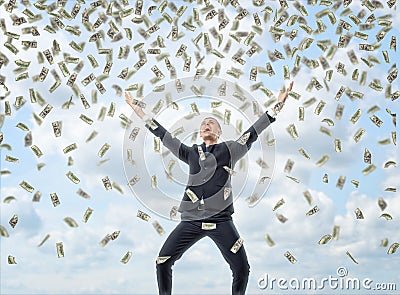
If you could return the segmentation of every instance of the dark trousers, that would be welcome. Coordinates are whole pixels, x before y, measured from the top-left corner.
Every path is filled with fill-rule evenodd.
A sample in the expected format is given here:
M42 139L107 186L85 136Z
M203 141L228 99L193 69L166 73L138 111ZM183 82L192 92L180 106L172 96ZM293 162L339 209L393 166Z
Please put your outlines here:
M203 237L208 236L214 241L232 270L233 281L232 284L232 295L244 295L248 280L250 267L248 263L246 253L243 244L235 254L229 250L240 237L236 229L232 220L217 222L216 229L208 230L202 230L202 221L181 221L171 233L166 240L159 253L159 257L172 256L164 262L156 264L159 295L171 295L172 285L172 266L183 254L190 247Z

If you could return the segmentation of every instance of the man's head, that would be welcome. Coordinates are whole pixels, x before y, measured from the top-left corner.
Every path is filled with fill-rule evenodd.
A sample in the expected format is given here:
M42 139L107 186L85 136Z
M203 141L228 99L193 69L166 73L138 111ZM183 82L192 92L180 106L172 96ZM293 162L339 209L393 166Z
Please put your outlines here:
M210 141L215 143L217 142L219 137L222 133L221 127L219 123L215 118L211 117L207 117L205 118L204 118L200 126L200 138L201 136L204 141Z

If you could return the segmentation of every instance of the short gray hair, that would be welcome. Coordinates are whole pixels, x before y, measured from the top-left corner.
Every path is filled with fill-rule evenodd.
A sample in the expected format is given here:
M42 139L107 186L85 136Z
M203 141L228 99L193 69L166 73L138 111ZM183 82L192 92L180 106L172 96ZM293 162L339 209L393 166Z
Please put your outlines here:
M212 119L216 121L218 126L221 131L222 131L221 125L220 124L218 120L214 117L205 117L202 122L207 119Z

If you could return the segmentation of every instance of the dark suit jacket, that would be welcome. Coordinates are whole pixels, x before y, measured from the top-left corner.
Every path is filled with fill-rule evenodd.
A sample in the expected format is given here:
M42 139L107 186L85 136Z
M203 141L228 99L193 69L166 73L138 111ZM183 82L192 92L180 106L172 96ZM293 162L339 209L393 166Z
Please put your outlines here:
M231 175L224 166L233 169L237 161L244 156L251 146L257 139L259 134L268 127L270 123L276 120L265 111L260 117L237 141L230 140L212 145L208 154L205 151L206 146L204 142L200 145L194 144L191 146L184 145L178 138L173 138L170 133L158 122L154 119L151 120L158 126L154 130L146 123L146 127L156 136L160 138L165 146L177 157L189 165L189 177L185 192L178 210L181 214L181 220L196 220L203 219L207 221L213 221L213 216L218 219L218 217L229 217L234 212L231 185ZM193 202L189 197L186 189L190 189L199 199L203 198L205 207L205 210L198 210L199 201ZM200 157L200 147L206 156L203 161ZM240 140L244 136L249 136L246 142Z

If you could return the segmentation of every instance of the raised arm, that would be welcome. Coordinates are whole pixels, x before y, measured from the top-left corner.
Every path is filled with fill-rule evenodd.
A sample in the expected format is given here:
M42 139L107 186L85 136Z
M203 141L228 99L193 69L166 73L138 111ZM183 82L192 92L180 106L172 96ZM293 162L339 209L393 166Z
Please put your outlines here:
M270 124L276 120L276 115L281 111L288 96L289 91L291 91L294 82L292 81L288 87L285 92L279 91L278 100L274 107L262 114L258 120L248 129L244 132L238 140L232 145L231 150L232 155L234 162L235 162L245 155L252 145L252 143L256 141L261 132L267 128Z
M145 123L146 128L150 130L155 136L159 137L164 145L178 158L188 164L189 147L181 142L178 138L173 138L171 134L158 122L150 116L146 114L140 106L136 104L134 104L132 95L128 92L125 92L125 100L132 108L138 117L142 119Z

